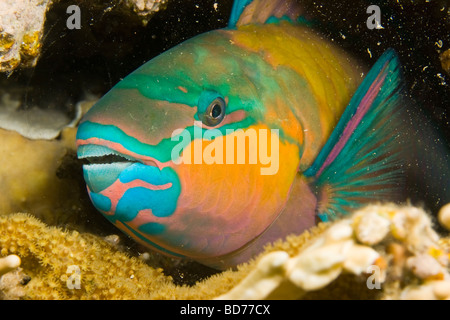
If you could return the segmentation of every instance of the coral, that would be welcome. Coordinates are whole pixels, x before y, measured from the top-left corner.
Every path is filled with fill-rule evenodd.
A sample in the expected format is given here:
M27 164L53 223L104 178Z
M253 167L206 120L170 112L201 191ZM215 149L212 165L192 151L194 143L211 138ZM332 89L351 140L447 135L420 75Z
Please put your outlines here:
M237 271L229 270L213 276L192 286L176 286L170 277L164 275L161 268L152 267L136 257L131 257L100 237L85 233L79 233L75 231L67 231L54 227L49 227L31 215L25 214L14 214L6 216L0 216L0 256L6 256L12 254L20 255L22 274L30 278L26 285L21 286L22 293L21 298L26 299L211 299L230 290L249 273L253 266L253 263L240 266ZM291 250L295 251L310 238L314 231L292 239L284 244ZM76 276L79 276L79 290L76 285Z
M450 230L450 204L447 204L441 208L438 214L438 219L441 225L447 229L448 230Z
M17 300L23 298L25 295L25 286L31 278L24 274L22 268L18 268L15 270L7 273L0 277L0 300Z
M21 262L20 257L19 257L16 255L10 255L3 258L0 258L0 277L6 273L19 267Z
M292 235L267 247L264 253L249 263L238 266L236 270L228 270L211 276L191 286L177 284L155 263L151 265L125 251L126 247L121 246L116 236L100 237L92 234L50 227L31 215L19 214L0 216L0 258L15 254L22 260L21 267L4 275L0 282L0 297L7 299L239 299L418 299L447 299L450 295L450 280L448 267L450 239L442 239L433 231L430 219L423 210L413 207L400 207L393 205L373 205L356 212L350 217L333 223L321 224L300 235ZM390 222L386 233L386 221ZM146 260L151 260L146 253Z
M415 298L432 299L447 299L450 295L449 250L440 244L438 235L432 228L431 220L423 210L413 207L400 207L393 205L372 205L358 211L348 218L335 223L297 254L293 256L284 251L272 252L263 257L256 266L241 283L217 299L275 299L303 298L309 293L326 287L345 273L360 279L360 283L365 282L367 290L371 290L378 284L383 286L381 298L410 299ZM413 277L403 289L401 283L409 277Z
M29 140L14 132L0 129L0 153L2 157L2 164L0 168L0 178L2 182L0 186L0 215L21 211L32 211L46 222L50 224L67 222L65 218L70 218L70 214L79 211L79 194L85 191L77 187L73 179L63 179L58 177L59 168L67 156L74 153L75 146L71 144L72 138L51 141L35 140ZM67 132L68 136L73 136L73 132Z
M45 19L45 15L52 2L51 0L6 0L0 2L0 12L3 12L0 16L0 72L10 72L21 64L27 67L32 67L35 65L41 50L41 41Z
M450 75L450 49L447 49L447 50L440 54L439 59L440 57L441 65L442 67L445 72Z
M25 68L34 67L42 51L44 50L43 45L44 25L47 17L47 12L56 4L60 4L66 8L74 3L57 0L4 0L0 2L0 34L0 72L5 72L10 73L19 67ZM113 10L127 17L130 11L134 11L140 18L145 25L148 21L149 17L153 14L165 8L168 0L127 0L118 4L114 1L107 1L103 4L96 1L89 1L85 4L85 8L92 8L94 13L100 8L99 13L107 12Z
M83 101L77 104L77 112L74 119L70 119L67 115L60 111L49 109L45 110L35 107L24 109L20 108L21 104L18 97L15 99L10 97L9 93L0 91L2 98L0 102L0 128L17 132L26 138L38 140L52 140L58 138L63 130L68 127L73 127L79 120L82 113L81 111L86 103L92 105L94 101Z
M76 127L67 125L61 132L59 139L49 140L34 140L26 138L16 132L0 129L0 152L1 156L0 177L0 216L14 212L31 212L49 225L68 225L76 226L80 231L84 231L84 226L91 225L87 220L103 221L90 203L82 173L82 164L77 160L75 143ZM80 104L80 113L84 114L95 101L86 101ZM100 229L105 227L100 223Z
M401 299L408 300L446 300L450 299L450 281L430 281L426 283L421 285L417 285L409 286L404 289L401 294Z
M32 216L24 214L16 214L16 215L0 218L0 255L15 253L21 257L23 272L32 278L24 287L25 293L23 299L81 299L85 298L96 299L127 299L141 297L151 298L152 292L148 288L160 286L170 282L168 277L164 276L161 271L149 267L137 258L131 258L124 254L119 252L100 238L87 234L81 234L76 231L66 232L56 228L49 228ZM81 286L76 286L78 280Z
M139 15L144 16L157 12L166 7L168 0L126 0L127 4Z

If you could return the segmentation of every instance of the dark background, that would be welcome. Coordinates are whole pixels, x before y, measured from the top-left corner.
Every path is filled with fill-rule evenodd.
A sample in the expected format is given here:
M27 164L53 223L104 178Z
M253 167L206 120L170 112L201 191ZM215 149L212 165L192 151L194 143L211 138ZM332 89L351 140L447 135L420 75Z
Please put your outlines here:
M5 89L20 96L23 110L35 106L40 108L59 109L69 114L74 113L75 104L90 94L103 95L121 79L150 59L183 41L200 33L227 26L233 0L170 0L166 9L154 15L145 26L137 16L115 8L120 7L121 0L105 1L70 1L62 0L48 12L45 28L42 54L35 68L15 71L9 76L0 74L0 85ZM397 51L404 69L405 81L412 99L416 100L425 115L429 116L446 138L450 140L449 110L450 102L450 75L442 68L439 55L450 48L450 31L449 4L447 0L425 1L391 1L381 0L363 1L343 0L339 1L305 0L303 2L307 14L312 17L323 34L370 67L386 49L392 47ZM176 283L192 284L216 271L194 264L175 265L169 260L164 271L173 276ZM95 230L104 235L115 233L116 229L94 210L87 196L82 200L92 211L83 211L83 217ZM381 9L383 30L369 30L366 26L367 15L366 10L370 4L377 4ZM80 5L82 21L80 30L68 30L66 26L66 8L73 3ZM80 179L80 188L84 188L80 165L73 154L73 167L66 171L78 174ZM124 241L131 251L141 252L140 247L131 241ZM216 11L214 3L218 4Z

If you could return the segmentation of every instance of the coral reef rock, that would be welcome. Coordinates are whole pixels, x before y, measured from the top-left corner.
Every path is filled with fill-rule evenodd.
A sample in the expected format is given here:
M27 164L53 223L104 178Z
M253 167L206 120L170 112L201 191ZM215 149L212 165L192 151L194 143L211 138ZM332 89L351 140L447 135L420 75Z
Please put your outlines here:
M447 229L448 230L450 230L450 204L446 204L448 205L443 206L439 212L438 215L438 219L441 225Z
M0 278L0 298L9 299L250 299L450 299L449 255L450 249L450 238L441 238L432 228L430 217L421 209L408 206L404 207L389 204L368 206L346 218L333 223L321 224L299 235L291 235L268 246L263 254L251 261L236 268L215 274L192 285L176 285L171 277L164 274L164 270L157 266L151 266L140 258L131 256L108 239L88 233L82 233L48 226L33 216L26 214L16 214L0 216L0 257L1 261L16 259L14 264L6 263L9 271ZM10 256L17 255L22 262L17 269L17 259Z
M16 255L10 255L3 258L0 258L0 276L1 276L6 273L19 267L21 262L20 257L19 257Z
M107 1L101 2L92 0L75 3L63 0L1 0L0 5L0 72L10 73L19 67L25 68L34 67L43 48L44 28L48 12L54 4L68 7L72 5L79 5L82 10L88 10L92 12L106 12L115 11L121 14L125 19L131 13L138 16L144 25L147 23L151 15L165 8L168 0L143 0Z
M152 14L161 10L162 9L164 9L168 1L169 0L126 0L127 3L138 15L145 16Z
M66 127L62 132L59 139L49 141L45 140L30 140L16 132L0 129L0 152L1 156L0 177L0 216L14 212L31 212L49 225L63 225L68 223L79 224L79 216L88 213L83 201L84 197L87 201L84 182L82 176L81 162L77 162L75 141L76 127Z
M449 253L447 248L440 243L438 234L432 229L431 220L423 210L413 207L398 207L394 205L372 205L358 211L350 218L344 219L332 225L295 256L290 256L286 251L278 251L267 254L258 262L254 270L238 285L217 299L283 299L302 298L310 292L325 288L345 273L352 275L366 285L366 290L381 291L380 299L450 299ZM404 286L408 278L409 285Z
M9 72L13 70L21 64L25 67L32 67L35 65L41 50L41 43L46 13L52 3L52 0L4 0L0 2L0 36L0 72Z

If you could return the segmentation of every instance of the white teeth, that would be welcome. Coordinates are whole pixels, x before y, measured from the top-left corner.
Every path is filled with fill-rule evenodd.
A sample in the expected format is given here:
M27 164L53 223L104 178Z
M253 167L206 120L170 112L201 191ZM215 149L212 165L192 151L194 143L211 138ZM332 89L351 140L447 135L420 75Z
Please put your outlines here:
M84 171L85 170L89 170L89 172L96 171L104 171L104 173L108 173L111 169L119 170L121 171L129 166L130 166L135 163L133 162L113 162L115 163L95 164L85 164L82 166Z
M112 166L121 167L126 167L131 165L135 163L136 162L131 162L121 161L123 162L104 163L105 164L99 163L87 164L83 164L83 168L96 169L107 168Z
M111 149L108 148L103 146L93 145L83 145L78 148L77 154L80 159L91 157L98 157L110 155L114 154L119 155L119 154Z
M125 155L106 147L97 145L92 145L88 144L90 145L83 145L78 148L77 155L79 159L83 159L93 157L99 157L111 155L116 155L124 158L131 161L135 161L137 160L129 156Z

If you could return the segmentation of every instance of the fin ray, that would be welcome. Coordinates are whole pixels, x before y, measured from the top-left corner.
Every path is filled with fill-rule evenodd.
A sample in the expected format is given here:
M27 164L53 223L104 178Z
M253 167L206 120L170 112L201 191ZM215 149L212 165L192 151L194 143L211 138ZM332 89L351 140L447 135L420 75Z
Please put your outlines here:
M397 193L402 186L402 175L401 134L402 120L401 116L402 102L402 87L400 66L397 54L389 48L378 60L369 72L354 95L329 139L310 168L304 172L305 176L313 178L317 190L326 190L326 195L318 209L318 216L324 220L332 219L369 201L386 198Z

